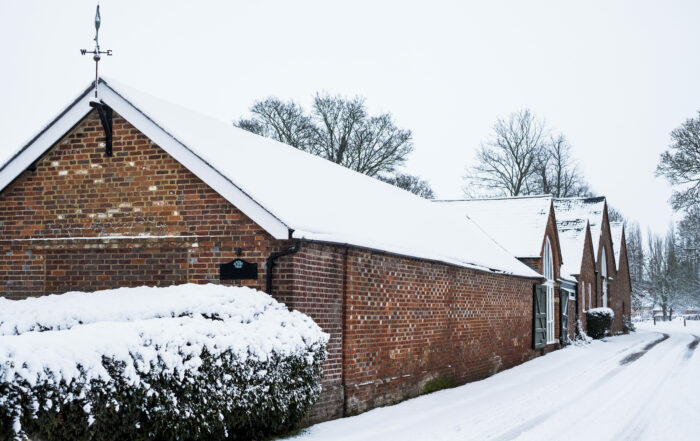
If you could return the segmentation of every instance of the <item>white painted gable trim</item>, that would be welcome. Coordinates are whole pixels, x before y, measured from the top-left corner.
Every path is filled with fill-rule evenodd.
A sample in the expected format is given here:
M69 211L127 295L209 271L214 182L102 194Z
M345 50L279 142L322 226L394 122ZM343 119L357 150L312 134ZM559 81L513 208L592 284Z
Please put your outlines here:
M120 95L101 79L100 99L180 163L264 229L276 239L284 240L290 237L290 229L280 220L254 200L186 146L155 123L145 114ZM0 191L2 190L43 154L64 136L92 110L89 104L94 99L92 87L41 133L0 169Z
M36 160L62 138L92 110L89 104L92 95L89 91L85 91L72 105L51 123L31 141L18 152L0 168L0 191L2 191Z

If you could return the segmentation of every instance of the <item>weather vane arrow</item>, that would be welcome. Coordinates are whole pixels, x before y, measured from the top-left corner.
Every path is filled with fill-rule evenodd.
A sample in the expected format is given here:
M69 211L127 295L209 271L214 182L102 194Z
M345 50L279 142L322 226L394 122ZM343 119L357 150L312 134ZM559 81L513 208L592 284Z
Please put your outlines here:
M95 96L97 99L97 92L99 76L98 72L98 68L99 62L101 58L101 54L104 54L108 56L112 56L112 50L101 51L100 48L98 38L99 34L99 30L101 23L100 8L98 3L96 10L95 21L94 20L96 33L94 39L95 43L95 47L92 52L85 49L80 49L81 55L93 54L93 58L95 62Z

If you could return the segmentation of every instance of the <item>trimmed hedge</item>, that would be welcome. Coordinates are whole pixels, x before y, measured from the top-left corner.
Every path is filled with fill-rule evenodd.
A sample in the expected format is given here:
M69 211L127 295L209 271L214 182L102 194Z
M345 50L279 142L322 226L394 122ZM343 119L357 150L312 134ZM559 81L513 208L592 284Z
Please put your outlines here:
M0 439L23 439L27 437L46 441L81 440L231 440L256 439L293 430L320 395L321 367L326 357L327 336L307 317L297 312L290 312L264 293L255 293L261 301L252 303L256 310L239 316L230 312L231 306L242 293L236 292L223 316L216 311L206 315L161 318L127 323L124 328L137 327L140 346L128 346L128 357L116 349L113 355L101 355L97 366L75 364L75 373L60 375L47 365L29 376L25 371L32 369L30 356L25 361L0 350ZM88 345L72 329L1 337L2 341L61 333L61 337L74 338L77 345ZM240 336L247 326L260 322L264 325L250 329L264 336ZM207 289L193 288L195 295L204 295ZM130 341L128 333L121 340ZM115 341L120 342L117 328Z
M587 335L595 339L600 339L609 333L613 323L614 313L612 309L605 307L597 308L586 310L587 326Z

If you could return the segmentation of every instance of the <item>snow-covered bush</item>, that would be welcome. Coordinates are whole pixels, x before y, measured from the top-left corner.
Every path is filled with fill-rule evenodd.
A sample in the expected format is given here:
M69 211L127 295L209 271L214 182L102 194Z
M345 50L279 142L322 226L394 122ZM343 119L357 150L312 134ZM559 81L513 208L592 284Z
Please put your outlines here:
M583 329L581 321L577 319L576 324L576 336L573 344L577 346L582 346L591 343L593 339L587 335L587 334Z
M208 285L181 285L168 288L128 288L90 293L72 293L18 301L0 300L0 439L85 440L125 440L248 439L286 431L294 426L306 413L320 393L321 366L326 356L327 335L308 317L296 311L292 312L266 294L251 289Z
M600 307L587 310L586 313L588 335L596 340L602 338L610 331L613 321L614 313L612 309L605 307Z
M623 326L623 332L627 334L631 332L636 332L636 325L625 315L624 314L622 318Z

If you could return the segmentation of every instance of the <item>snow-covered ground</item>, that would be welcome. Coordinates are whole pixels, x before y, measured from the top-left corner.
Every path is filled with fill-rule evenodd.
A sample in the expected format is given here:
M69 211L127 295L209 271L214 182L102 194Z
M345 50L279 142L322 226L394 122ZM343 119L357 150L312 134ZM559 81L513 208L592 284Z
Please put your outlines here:
M295 437L293 441L305 441L484 440L700 440L700 322L688 322L685 328L681 321L669 323L642 323L635 334L611 338L580 347L571 346L539 358L481 381L427 395L392 406L373 410L357 416L315 425Z

